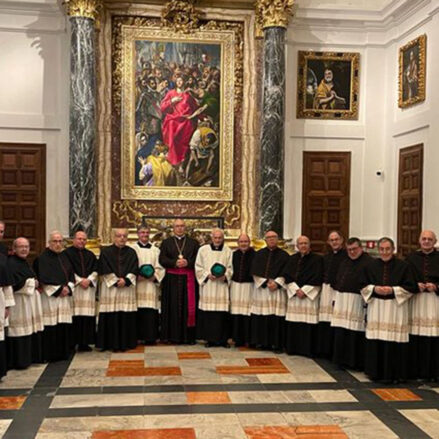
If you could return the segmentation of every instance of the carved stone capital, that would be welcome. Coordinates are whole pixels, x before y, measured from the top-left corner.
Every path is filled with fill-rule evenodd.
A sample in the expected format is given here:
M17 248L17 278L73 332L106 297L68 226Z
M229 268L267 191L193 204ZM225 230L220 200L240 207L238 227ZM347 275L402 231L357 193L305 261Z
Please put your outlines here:
M265 29L269 27L280 27L287 28L289 19L293 14L293 10L294 0L256 0L256 16L257 24L260 29Z
M194 7L194 0L170 0L165 5L161 13L161 26L163 27L170 28L175 31L185 33L187 34L197 29L199 21L201 15L199 10Z
M90 18L96 20L98 16L99 12L103 5L103 0L66 0L63 2L65 6L67 14L71 17L79 17Z

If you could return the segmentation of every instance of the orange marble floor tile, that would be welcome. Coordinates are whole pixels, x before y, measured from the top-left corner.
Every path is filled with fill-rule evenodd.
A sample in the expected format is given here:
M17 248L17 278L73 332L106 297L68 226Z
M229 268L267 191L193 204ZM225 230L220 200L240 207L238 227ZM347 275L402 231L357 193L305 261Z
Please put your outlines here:
M8 397L10 396L6 397L0 397L0 410L16 410L21 408L26 399L26 396Z
M195 430L192 428L172 428L170 429L153 429L131 430L105 430L93 432L92 439L196 439Z
M396 388L392 389L387 389L383 388L381 389L372 389L373 392L380 397L383 401L420 401L423 399L408 389L400 389Z
M217 366L216 369L217 373L223 375L231 375L240 374L244 375L259 374L290 374L289 370L283 366Z
M145 351L145 346L143 345L138 345L136 348L122 352L123 353L144 353Z
M250 351L257 351L257 349L245 346L240 346L242 347L238 347L238 350L243 352Z
M178 367L144 367L144 360L111 360L105 376L114 377L120 376L120 377L153 376L181 376L181 369Z
M231 401L227 392L186 392L188 404L230 404Z
M178 359L181 360L203 359L211 359L211 356L209 352L182 352L178 353Z
M284 367L283 364L280 359L276 358L271 358L267 357L269 358L246 358L247 363L251 366L277 366Z
M341 429L341 428L335 425L327 425L325 426L318 425L314 426L274 426L252 427L248 427L244 428L246 434L249 439L348 439L348 437Z

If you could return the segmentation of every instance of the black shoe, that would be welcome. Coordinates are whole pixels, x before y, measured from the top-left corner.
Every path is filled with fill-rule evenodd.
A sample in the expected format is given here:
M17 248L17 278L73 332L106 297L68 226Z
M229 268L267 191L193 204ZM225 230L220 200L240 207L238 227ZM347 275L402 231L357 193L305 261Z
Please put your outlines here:
M205 348L210 348L214 346L212 343L206 342L205 344Z
M91 352L93 350L90 346L86 345L78 345L78 352Z
M225 348L230 348L230 344L229 346L228 342L224 342L226 343L221 343L223 344L219 345Z

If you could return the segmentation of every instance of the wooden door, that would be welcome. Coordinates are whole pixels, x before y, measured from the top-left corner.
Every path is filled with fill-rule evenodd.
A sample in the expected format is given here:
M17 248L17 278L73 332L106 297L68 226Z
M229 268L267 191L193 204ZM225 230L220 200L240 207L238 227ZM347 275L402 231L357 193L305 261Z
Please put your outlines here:
M6 223L5 243L11 248L12 240L19 236L25 237L30 240L32 258L45 247L46 197L45 193L46 161L45 145L33 144L20 144L0 143L0 218Z
M423 186L423 144L413 146L401 149L399 155L399 173L398 196L398 252L402 257L419 247L419 237L422 226L422 208Z
M310 238L313 250L322 254L327 250L326 243L328 234L333 230L339 230L347 238L349 229L350 184L350 174L351 152L304 152L303 161L303 186L302 209L302 232Z

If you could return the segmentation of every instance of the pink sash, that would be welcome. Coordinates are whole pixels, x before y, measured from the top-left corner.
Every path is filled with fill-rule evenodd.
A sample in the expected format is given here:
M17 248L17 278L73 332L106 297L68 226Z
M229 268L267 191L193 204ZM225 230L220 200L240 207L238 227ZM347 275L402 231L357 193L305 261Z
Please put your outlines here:
M193 269L183 268L170 268L165 271L170 274L179 275L187 275L188 307L187 327L195 327L195 277Z

